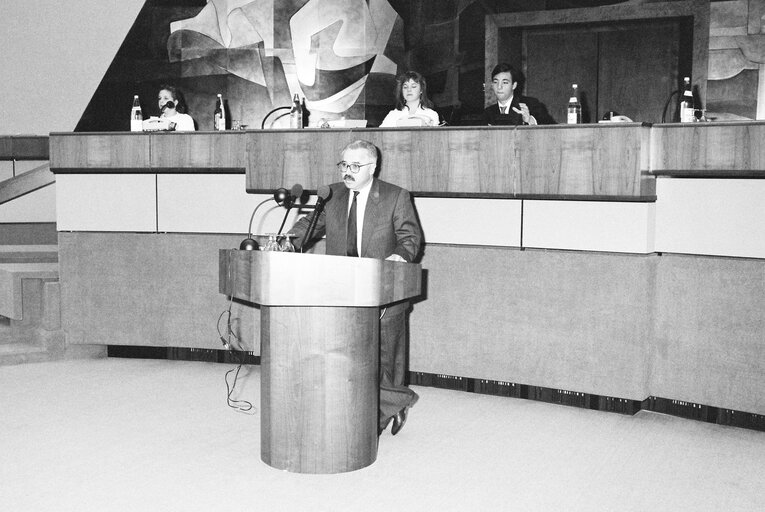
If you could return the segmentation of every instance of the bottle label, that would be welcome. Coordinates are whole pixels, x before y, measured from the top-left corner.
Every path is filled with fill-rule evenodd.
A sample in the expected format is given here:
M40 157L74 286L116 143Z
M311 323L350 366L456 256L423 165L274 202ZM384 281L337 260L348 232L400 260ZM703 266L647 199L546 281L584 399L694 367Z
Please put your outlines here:
M569 110L567 116L567 124L579 124L579 116L577 112Z
M680 114L680 122L685 123L694 122L695 118L694 109L684 105L681 105Z
M293 129L298 129L302 128L302 117L299 112L294 111L290 113L290 128Z

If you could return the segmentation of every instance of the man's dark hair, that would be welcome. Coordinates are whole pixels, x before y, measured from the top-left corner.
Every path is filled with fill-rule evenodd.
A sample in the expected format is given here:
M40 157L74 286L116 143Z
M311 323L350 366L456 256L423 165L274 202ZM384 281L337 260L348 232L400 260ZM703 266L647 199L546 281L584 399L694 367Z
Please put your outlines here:
M515 67L507 63L498 63L493 69L491 75L492 81L497 74L505 72L510 72L513 82L517 82L516 90L519 94L523 90L523 86L525 81L525 77L521 71Z

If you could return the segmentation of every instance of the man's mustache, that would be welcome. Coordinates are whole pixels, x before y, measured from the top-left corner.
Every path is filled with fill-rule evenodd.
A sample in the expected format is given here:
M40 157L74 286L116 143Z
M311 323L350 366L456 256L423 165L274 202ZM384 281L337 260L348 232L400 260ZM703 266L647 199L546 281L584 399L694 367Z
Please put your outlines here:
M355 181L355 179L352 175L348 174L344 175L344 180L348 180Z

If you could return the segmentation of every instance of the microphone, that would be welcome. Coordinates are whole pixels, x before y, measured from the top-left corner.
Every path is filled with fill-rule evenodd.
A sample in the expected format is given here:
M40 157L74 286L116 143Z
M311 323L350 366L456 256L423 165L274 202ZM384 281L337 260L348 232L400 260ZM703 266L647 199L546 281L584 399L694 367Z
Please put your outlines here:
M174 109L175 107L175 105L173 101L171 101L173 100L169 101L162 106L160 112L163 113L164 113L165 109Z
M273 197L274 201L279 205L282 206L289 196L289 192L284 188L279 188L274 192Z
M331 199L332 191L327 185L322 185L317 192L317 199L313 215L310 220L308 229L301 245L301 253L303 245L311 239L318 217L322 212L326 203Z
M239 250L259 250L259 245L256 240L252 238L252 225L255 214L262 205L273 199L279 205L286 206L286 202L290 202L288 213L295 199L303 195L303 190L301 185L297 184L292 187L291 191L288 191L284 188L280 188L275 191L272 198L267 198L256 206L252 213L249 221L247 238L240 243ZM282 227L284 222L283 220Z
M303 193L303 187L299 184L294 184L290 191L286 196L282 204L286 209L285 215L278 231L277 234L281 234L285 223L291 209L294 205L297 200L302 197Z

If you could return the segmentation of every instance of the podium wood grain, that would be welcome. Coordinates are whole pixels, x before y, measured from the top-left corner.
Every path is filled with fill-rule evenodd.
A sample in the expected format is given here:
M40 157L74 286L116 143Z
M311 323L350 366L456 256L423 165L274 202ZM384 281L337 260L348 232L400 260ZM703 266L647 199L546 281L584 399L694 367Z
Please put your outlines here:
M356 470L372 464L376 460L377 447L379 335L379 306L410 298L420 293L422 269L419 264L401 263L372 259L321 255L220 249L219 254L219 290L224 294L260 305L261 347L261 459L274 468L303 473L336 473Z
M378 308L332 307L280 307L262 306L261 311L261 459L274 468L303 473L336 473L356 470L374 463L377 455L379 329Z

